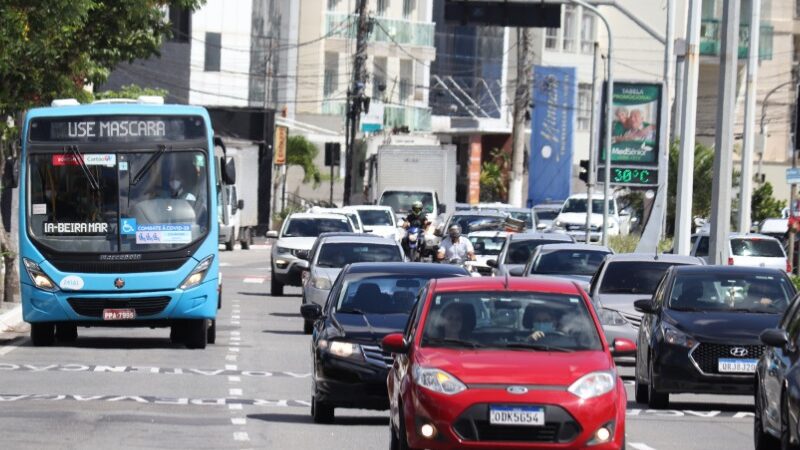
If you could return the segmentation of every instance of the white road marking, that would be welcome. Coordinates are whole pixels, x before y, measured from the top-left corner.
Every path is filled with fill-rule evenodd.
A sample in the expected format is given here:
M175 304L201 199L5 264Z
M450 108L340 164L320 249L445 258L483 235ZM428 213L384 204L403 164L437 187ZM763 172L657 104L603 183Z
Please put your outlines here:
M230 352L239 352L240 350L240 348L234 347L229 347L228 350Z
M237 315L241 313L242 312L238 309L234 309L233 311L232 309L232 314L237 314Z
M243 405L241 404L229 404L229 410L241 410L243 409Z
M647 445L643 443L629 443L630 446L637 450L655 450L654 448Z
M243 394L243 390L238 388L231 388L233 389L229 389L229 395L234 396L240 396Z
M228 379L229 382L239 382L241 381L241 377L239 376L229 376Z
M232 341L241 341L241 337L237 336L231 336L230 339Z
M236 330L233 330L229 332L231 333L229 334L234 335L240 335L240 331Z
M248 277L243 279L243 282L246 283L259 284L263 284L265 280L264 278L256 277Z
M239 441L248 441L250 440L248 434L245 432L234 432L234 440Z
M222 262L218 265L221 267L228 267L232 266L232 264L227 262Z
M240 325L240 321L236 320L232 320L231 323L233 325Z
M238 369L237 365L225 365L225 369L228 370L238 370Z
M230 317L234 320L238 320L242 317L240 315L234 314Z
M242 344L239 342L231 342L227 345L234 347L237 347Z
M232 355L232 354L230 355L226 355L226 360L234 362L237 360L237 355Z
M232 418L231 421L233 425L246 425L246 418Z
M15 345L8 345L6 346L0 347L0 356L6 355L7 354L13 351L19 347Z

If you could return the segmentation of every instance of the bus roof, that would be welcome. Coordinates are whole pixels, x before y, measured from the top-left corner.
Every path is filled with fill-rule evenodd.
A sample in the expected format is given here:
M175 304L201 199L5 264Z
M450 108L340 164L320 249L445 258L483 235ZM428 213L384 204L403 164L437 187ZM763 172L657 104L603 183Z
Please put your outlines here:
M44 117L61 117L80 116L103 115L198 115L203 117L210 123L210 118L206 109L200 106L184 105L164 105L140 103L132 103L126 104L112 103L110 104L89 104L74 106L48 107L39 107L28 110L26 114L26 120L29 121L33 119Z

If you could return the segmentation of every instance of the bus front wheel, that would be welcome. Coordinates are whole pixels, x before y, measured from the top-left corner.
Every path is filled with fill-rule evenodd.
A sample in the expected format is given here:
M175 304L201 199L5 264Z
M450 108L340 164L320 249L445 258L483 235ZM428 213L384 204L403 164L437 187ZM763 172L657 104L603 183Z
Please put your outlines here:
M50 346L54 344L55 340L55 325L52 323L31 323L31 339L34 346Z
M203 349L206 347L207 339L207 333L208 321L205 319L192 319L186 321L184 330L185 334L185 344L188 349Z

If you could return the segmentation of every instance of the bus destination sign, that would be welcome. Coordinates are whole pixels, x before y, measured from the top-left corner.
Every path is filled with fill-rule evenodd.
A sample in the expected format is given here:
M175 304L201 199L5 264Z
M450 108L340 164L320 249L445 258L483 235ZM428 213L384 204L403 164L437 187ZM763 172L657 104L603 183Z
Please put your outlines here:
M30 142L52 142L79 143L102 142L121 142L190 140L204 138L205 134L204 120L200 117L150 116L108 116L90 117L83 116L79 117L67 117L35 119L31 122L29 136Z

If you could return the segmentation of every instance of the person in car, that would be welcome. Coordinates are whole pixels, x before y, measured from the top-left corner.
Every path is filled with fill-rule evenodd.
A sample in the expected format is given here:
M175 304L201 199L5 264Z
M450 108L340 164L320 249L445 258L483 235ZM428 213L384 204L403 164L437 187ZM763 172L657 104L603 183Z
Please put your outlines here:
M444 339L463 339L470 335L475 325L475 316L473 308L470 305L461 303L451 303L444 308L441 313L441 334Z
M529 337L534 341L537 341L553 333L558 331L558 320L551 312L545 309L536 308L532 305L527 308L529 309L528 316L533 318L532 319L531 329L533 330Z
M781 297L779 292L777 296L773 289L767 283L755 283L750 285L745 300L745 307L756 307L764 306L769 307L774 306L774 299Z
M438 261L450 261L453 259L459 259L462 261L475 260L475 252L472 243L467 239L461 237L461 227L456 224L449 226L448 233L448 237L441 241L437 254Z

